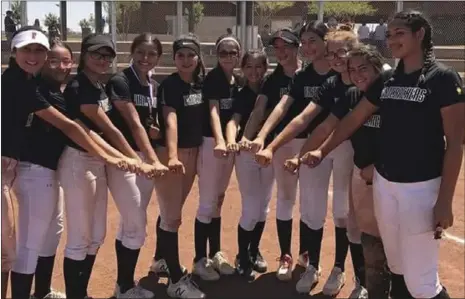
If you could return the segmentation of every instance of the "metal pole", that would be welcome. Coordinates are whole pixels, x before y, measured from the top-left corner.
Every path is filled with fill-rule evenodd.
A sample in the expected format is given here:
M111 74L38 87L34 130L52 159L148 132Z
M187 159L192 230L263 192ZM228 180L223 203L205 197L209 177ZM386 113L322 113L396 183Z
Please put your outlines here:
M183 19L183 8L182 1L177 1L177 5L176 26L176 37L180 36L182 34L183 30L182 31Z
M67 40L67 2L65 1L60 1L60 27L62 40Z
M110 25L111 31L111 36L116 48L115 50L117 51L117 22L116 18L117 12L116 5L116 1L109 1L109 6L110 10L109 12L110 16L111 27ZM117 62L117 58L116 56L112 66L113 71L115 74L118 70Z
M396 12L401 12L403 9L403 1L396 1ZM396 58L395 61L395 66L396 68L400 60Z
M28 24L27 4L27 2L25 1L21 1L20 4L20 22L21 26L27 26Z
M324 1L320 0L319 2L318 0L318 21L323 22L324 18Z
M241 1L240 3L241 7L240 11L241 15L240 14L241 32L240 39L242 40L243 46L246 48L243 50L247 50L247 39L246 20L246 3L245 1Z

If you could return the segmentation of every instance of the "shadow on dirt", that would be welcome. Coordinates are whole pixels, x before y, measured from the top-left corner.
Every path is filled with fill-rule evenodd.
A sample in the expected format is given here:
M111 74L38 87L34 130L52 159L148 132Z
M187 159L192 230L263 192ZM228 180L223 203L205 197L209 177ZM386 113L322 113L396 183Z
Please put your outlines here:
M309 295L301 295L296 292L295 285L304 271L302 267L296 267L293 272L293 277L292 281L284 282L277 280L275 272L268 272L259 276L252 282L248 282L238 275L234 275L226 277L224 275L219 281L209 282L202 281L199 277L193 276L193 280L197 283L202 291L206 294L208 299L225 299L250 298L283 299L281 298L298 299L307 298L324 299L331 298L320 293ZM167 282L167 278L160 278L153 274L148 275L140 280L140 284L145 288L155 293L156 299L169 298L166 293Z

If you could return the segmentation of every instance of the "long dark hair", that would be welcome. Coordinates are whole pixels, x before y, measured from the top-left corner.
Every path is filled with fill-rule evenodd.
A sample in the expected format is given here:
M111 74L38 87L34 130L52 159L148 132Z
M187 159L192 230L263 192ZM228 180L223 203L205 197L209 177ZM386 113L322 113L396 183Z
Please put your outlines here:
M260 49L248 49L244 54L242 58L240 65L242 70L245 66L246 66L249 59L252 58L256 58L260 60L263 65L265 69L265 74L266 72L269 64L268 57L265 51L264 51ZM247 80L245 76L243 74L241 77L241 85L245 86L247 84Z
M229 38L234 39L237 43L235 45L239 55L240 55L241 49L242 48L241 44L239 40L235 35L226 33L218 37L218 38L215 43L215 45L217 56L219 53L219 51L220 45L223 41L225 38ZM217 64L217 68L218 68L222 69L218 61Z
M133 54L135 50L140 44L145 43L152 43L156 47L158 56L161 56L163 51L162 45L159 39L148 32L144 32L146 33L142 33L135 37L132 43L130 48L131 54Z
M54 47L60 47L64 48L68 50L71 56L72 59L74 55L70 46L59 38L58 37L54 37L56 38L50 39L50 47L51 51Z
M432 27L430 23L427 19L421 12L413 10L408 10L397 13L393 18L393 20L402 20L404 25L408 28L413 32L418 32L422 27L425 32L422 42L421 46L423 51L423 55L424 63L422 68L420 77L419 84L424 81L424 75L426 72L435 61L435 57L433 47L434 47L432 39L433 32ZM401 59L394 73L394 76L400 72L404 72L404 63L402 59Z
M309 32L315 33L317 35L323 40L324 40L326 35L329 31L329 29L325 23L317 20L313 21L311 21L307 23L304 23L299 32L299 37L301 38L304 33Z
M382 56L374 46L362 44L358 44L348 53L349 55L349 65L350 63L350 58L355 57L361 57L366 60L369 64L373 66L377 72L377 73L381 73L383 69L383 66L385 62L383 57Z

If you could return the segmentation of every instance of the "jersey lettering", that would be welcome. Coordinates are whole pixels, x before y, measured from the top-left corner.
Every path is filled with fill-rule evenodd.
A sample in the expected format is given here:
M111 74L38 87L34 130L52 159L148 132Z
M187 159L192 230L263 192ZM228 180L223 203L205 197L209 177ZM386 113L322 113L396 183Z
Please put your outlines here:
M202 98L202 94L190 94L184 96L184 106L193 106L198 105L203 103Z
M385 99L400 100L412 102L422 103L427 95L427 90L417 87L398 87L392 86L390 87L385 87L382 92L381 96L381 100Z
M305 86L304 89L304 97L307 99L312 99L316 97L318 95L319 87L315 86Z
M381 124L381 116L379 115L374 114L366 121L364 125L365 127L380 128Z
M135 106L142 107L148 107L149 105L150 97L145 95L139 94L134 94L134 102ZM152 100L152 108L156 108L157 104L157 99L155 96Z
M280 90L280 99L284 94L285 96L288 92L288 87L281 87Z
M105 99L100 101L99 102L99 106L105 111L103 112L107 112L110 111L112 107L110 102L108 98Z
M220 105L219 105L221 110L227 110L232 109L233 101L233 99L231 98L227 98L223 99L220 99Z
M25 127L31 127L34 117L34 113L30 113L28 116Z

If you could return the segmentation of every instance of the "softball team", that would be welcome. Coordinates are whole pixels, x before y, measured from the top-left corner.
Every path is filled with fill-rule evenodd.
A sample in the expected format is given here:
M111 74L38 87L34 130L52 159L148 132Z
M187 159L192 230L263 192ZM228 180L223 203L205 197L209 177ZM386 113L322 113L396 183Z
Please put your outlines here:
M204 120L203 141L199 151L198 165L199 187L199 205L195 225L195 253L193 273L208 281L218 280L220 275L229 275L234 274L234 269L228 262L220 247L221 231L221 210L234 165L234 155L227 153L225 135L226 126L233 113L233 104L238 91L239 81L233 72L239 61L241 47L237 39L230 35L220 36L215 45L219 64L207 74L203 86L202 97L209 108ZM207 240L209 244L209 253L207 257Z
M230 154L236 153L235 169L241 195L242 210L238 228L238 254L235 262L236 270L240 276L252 281L255 277L254 270L258 272L266 272L266 265L259 251L259 245L263 232L274 180L273 169L260 167L254 159L253 152L248 152L248 148L244 148L241 143L247 138L243 136L249 123L250 116L256 104L263 78L267 70L268 63L266 55L263 51L250 50L245 53L241 62L241 67L244 74L246 83L237 96L233 105L234 113L226 128L227 148ZM269 138L265 141L269 143Z
M290 84L295 74L301 67L301 61L297 58L300 41L298 36L293 32L284 29L276 32L270 39L270 43L274 48L278 65L274 72L268 76L264 83L253 112L251 116L244 135L248 137L252 134L258 133L251 143L246 141L245 146L255 153L263 148L265 140L269 135L279 133L292 118L299 113L297 104L288 111L290 105L285 105ZM281 252L277 274L279 280L290 280L292 271L291 244L292 222L292 213L296 195L297 183L297 178L287 173L282 166L286 158L293 155L300 144L300 140L297 140L282 150L277 157L282 158L274 164L273 170L276 178L278 194L276 215L278 235ZM266 120L261 129L257 131L257 124ZM273 110L267 118L264 110ZM280 99L284 96L284 100Z
M2 263L2 299L6 297L6 283L11 269L11 294L14 299L28 299L35 279L34 298L85 298L97 252L105 237L108 189L112 194L121 217L115 244L118 271L114 294L115 298L153 298L154 294L138 285L134 275L140 251L145 242L148 204L155 188L159 205L156 252L149 272L170 277L167 292L172 298L202 298L206 297L179 261L179 228L182 222L182 209L198 174L199 178L199 204L195 222L195 255L191 272L210 282L235 272L249 281L268 269L259 249L275 178L277 182L277 227L281 254L276 275L279 280L291 281L293 261L291 251L292 217L298 182L300 191L300 243L298 264L307 268L295 286L299 293L309 293L322 274L319 264L330 174L334 177L333 214L336 231L335 263L323 290L325 295L337 295L345 283L345 260L350 247L356 284L349 298L450 298L438 277L438 239L442 231L453 225L452 200L461 162L465 122L465 98L461 80L455 71L437 62L434 57L431 26L419 12L407 11L396 14L388 27L388 45L400 62L394 72L386 69L377 51L357 43L356 36L345 26L333 31L318 21L305 24L298 35L286 29L278 30L271 38L278 62L277 68L264 79L268 64L264 51L249 50L241 57L241 45L233 35L222 35L216 42L217 65L206 77L198 38L191 34L182 36L173 42L173 57L177 71L158 84L150 77L163 51L160 41L147 32L137 36L131 46L131 65L116 74L104 86L102 79L116 55L115 46L108 36L92 34L82 41L78 72L62 93L60 88L71 71L73 55L69 47L59 41L49 42L43 32L34 27L23 27L12 37L10 65L2 75ZM221 248L221 209L234 165L236 171L242 206L238 229L238 253L232 268ZM66 295L52 290L51 283L56 251L63 228L63 201L66 214L67 235L64 264ZM302 70L297 53L301 42L303 56L311 62ZM18 203L17 230L12 209L13 192ZM240 62L244 81L233 73Z
M439 240L441 231L453 225L452 200L461 164L465 122L463 82L454 70L441 64L435 60L432 41L432 29L429 23L419 12L409 11L396 14L388 26L388 44L393 54L400 62L391 79L385 82L380 97L378 92L367 92L364 97L351 113L342 120L331 137L316 150L310 153L308 163L312 166L316 165L329 151L348 137L378 110L382 119L373 173L373 194L375 215L388 263L394 279L405 282L407 288L394 296L406 298L407 289L414 298L450 298L445 288L440 283L438 274Z

